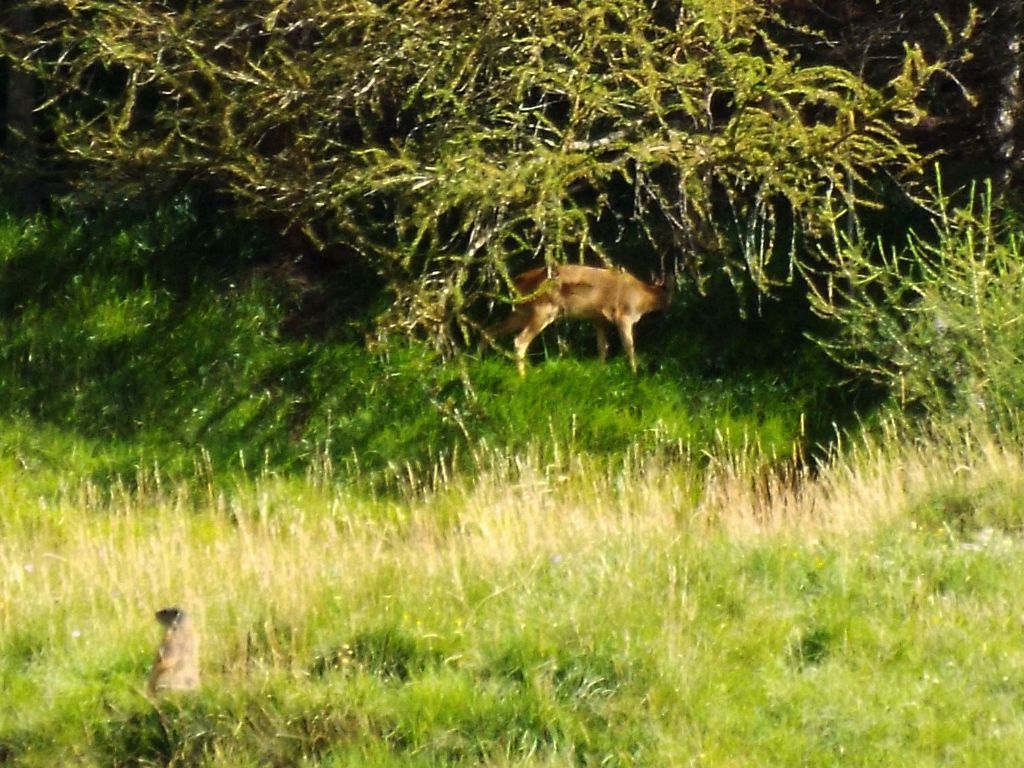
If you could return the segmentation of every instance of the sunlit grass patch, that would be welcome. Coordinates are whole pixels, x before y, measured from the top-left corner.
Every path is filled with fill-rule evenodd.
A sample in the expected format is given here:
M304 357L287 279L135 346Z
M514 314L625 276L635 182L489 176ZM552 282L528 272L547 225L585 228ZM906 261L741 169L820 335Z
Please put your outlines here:
M376 498L318 476L172 484L143 477L130 486L71 485L25 496L17 490L32 474L14 466L2 477L0 495L12 509L30 499L34 512L0 516L0 746L23 764L204 763L499 765L793 764L877 765L894 757L923 766L963 759L975 765L1009 764L1024 742L1017 709L1024 680L1024 652L1018 648L1024 581L1016 565L1021 545L1012 523L988 540L918 512L945 479L970 476L1011 503L1019 451L1002 439L945 442L861 445L808 472L764 477L762 464L735 455L706 463L628 461L616 467L575 456L556 466L521 456L493 455L479 477L456 475ZM151 612L170 603L190 609L202 634L203 690L154 705L142 690L159 632Z

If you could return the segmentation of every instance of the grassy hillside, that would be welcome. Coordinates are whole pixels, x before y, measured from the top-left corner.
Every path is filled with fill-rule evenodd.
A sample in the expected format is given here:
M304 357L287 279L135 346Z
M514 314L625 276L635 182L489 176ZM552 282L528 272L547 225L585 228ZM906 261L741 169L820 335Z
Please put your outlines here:
M184 203L127 223L53 216L0 222L0 763L18 765L325 765L329 766L554 765L1010 765L1024 748L1024 655L1019 642L1024 583L1018 566L1024 497L1019 433L1006 415L1017 401L1015 344L961 344L981 376L963 376L964 360L936 355L955 338L917 305L888 323L866 322L885 337L865 350L882 362L888 342L913 340L935 381L964 383L911 401L900 427L887 430L802 334L808 327L789 300L742 320L734 305L681 291L668 316L646 319L637 332L643 372L634 377L621 359L599 366L587 328L547 334L525 379L496 351L443 363L415 340L368 348L359 307L385 300L370 283L338 292L345 277L324 273L314 282L266 252L259 236L222 226ZM152 612L169 604L188 608L202 632L203 687L194 694L149 700L143 688L160 632ZM992 312L951 314L962 284L945 279L934 290L959 339L989 339L1015 316L1020 302L970 302ZM841 425L874 418L874 429L853 437ZM970 236L956 252L975 258ZM1009 286L1015 271L994 271Z
M995 440L963 439L914 446L854 449L815 476L758 475L746 460L718 457L709 464L630 462L608 469L576 455L556 465L520 456L492 455L474 484L450 479L435 492L373 498L353 493L323 472L300 480L269 474L227 490L204 475L179 485L140 475L133 489L69 482L57 493L39 495L30 474L5 458L0 499L0 755L16 765L715 765L1011 765L1024 747L1024 651L1019 641L1024 585L1020 567L1021 456ZM142 688L159 632L151 611L176 603L193 611L203 634L203 688L198 694L151 703Z
M226 226L197 207L185 202L146 216L88 217L58 214L29 221L0 217L0 454L91 478L132 477L141 467L190 478L197 460L220 470L305 470L327 456L337 476L379 482L429 470L440 461L472 469L472 456L480 450L521 451L546 446L548 460L567 450L613 457L625 451L695 453L715 447L757 443L780 456L832 437L834 421L849 417L836 376L812 344L800 338L800 324L785 325L767 313L742 322L734 305L706 301L684 286L669 315L645 319L637 331L643 375L631 375L620 354L600 367L590 326L563 326L564 346L553 329L544 335L526 381L500 352L465 353L448 365L416 341L397 341L369 351L363 304L388 300L369 279L324 270L313 278L271 250L262 234Z

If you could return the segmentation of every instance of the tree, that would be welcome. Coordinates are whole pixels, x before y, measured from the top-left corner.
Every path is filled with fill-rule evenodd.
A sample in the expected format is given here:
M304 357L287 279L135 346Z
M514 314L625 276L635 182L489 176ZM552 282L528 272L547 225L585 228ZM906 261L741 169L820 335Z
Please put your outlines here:
M2 157L11 179L13 197L23 212L31 212L37 209L41 200L41 191L39 187L35 120L36 94L35 80L31 71L21 65L28 56L26 42L35 30L33 10L27 3L15 2L0 15L0 29L5 39L4 50L9 50L4 112Z
M620 260L627 249L642 252L649 266L664 265L665 254L703 276L716 269L765 292L789 277L800 238L827 230L837 200L848 212L871 203L880 180L906 180L918 171L919 156L898 131L923 115L916 101L940 65L912 46L905 48L899 69L884 83L872 85L843 65L804 63L796 49L817 39L813 32L795 28L758 0L523 2L444 0L255 0L223 2L196 0L40 0L50 21L38 34L57 43L40 49L33 63L48 79L60 147L88 170L81 182L90 195L158 194L203 183L229 192L245 215L282 222L318 243L336 245L387 281L395 302L380 318L384 326L426 335L445 346L471 329L474 303L507 291L510 269L521 261Z
M952 167L946 177L964 181L993 176L1003 188L1020 183L1024 162L1024 75L1022 71L1024 7L1018 0L988 0L967 4L956 0L890 0L882 4L872 0L841 0L824 4L806 0L783 0L779 13L793 26L818 29L823 44L802 49L807 60L837 66L860 73L871 85L880 86L899 73L906 44L919 45L929 59L946 59L947 65L922 94L921 102L929 116L904 133L925 151L940 153Z
M1018 178L1024 170L1024 64L1024 9L1019 2L1006 2L992 16L996 51L1001 60L996 94L989 126L990 142L998 168L997 172L1000 180L1007 186L1015 174Z

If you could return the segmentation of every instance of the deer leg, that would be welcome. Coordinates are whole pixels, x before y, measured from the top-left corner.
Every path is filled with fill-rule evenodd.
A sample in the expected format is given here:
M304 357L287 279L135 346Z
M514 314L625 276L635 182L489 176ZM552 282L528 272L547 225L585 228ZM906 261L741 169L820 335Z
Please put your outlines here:
M520 376L525 376L526 356L530 343L550 324L558 317L559 306L552 304L548 305L536 303L532 307L532 313L525 326L517 336L514 343L517 360L517 366Z
M603 364L606 361L609 347L607 332L607 324L602 320L595 320L594 324L597 336L597 343L599 359Z
M633 326L636 321L625 318L620 318L617 325L622 344L627 354L632 371L636 373L637 368L636 364L633 334Z

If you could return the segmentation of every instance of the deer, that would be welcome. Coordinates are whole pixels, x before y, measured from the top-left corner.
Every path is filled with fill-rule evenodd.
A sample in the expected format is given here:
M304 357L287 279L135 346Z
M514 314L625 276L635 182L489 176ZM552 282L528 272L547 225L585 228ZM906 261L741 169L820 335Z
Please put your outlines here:
M532 269L513 277L513 284L520 298L509 318L484 330L485 337L492 339L518 332L514 344L519 376L525 376L527 350L532 341L549 325L562 315L590 320L596 329L599 359L603 363L608 358L608 327L613 324L617 329L633 373L637 370L632 328L642 316L653 311L665 310L670 304L673 287L671 279L646 283L624 270L578 265L559 265Z

